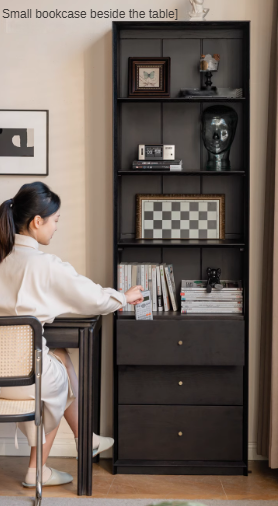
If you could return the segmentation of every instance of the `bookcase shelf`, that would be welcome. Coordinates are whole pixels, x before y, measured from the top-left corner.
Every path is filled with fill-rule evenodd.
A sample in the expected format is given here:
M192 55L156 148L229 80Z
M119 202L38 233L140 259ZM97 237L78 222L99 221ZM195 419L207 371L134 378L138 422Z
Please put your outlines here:
M244 320L244 314L224 314L226 313L220 314L181 314L180 311L175 312L173 311L169 311L167 312L163 311L161 312L153 312L154 319L163 320L220 320L218 321L225 320ZM126 311L122 311L124 312L119 312L118 317L120 319L135 319L134 312Z
M184 102L193 103L193 102L197 103L201 103L230 102L230 103L235 102L243 102L246 100L245 97L237 98L213 97L208 97L210 98L204 97L193 98L177 97L166 97L156 98L152 97L150 98L142 97L144 98L134 97L118 97L117 100L120 103L127 103L138 102L136 103L145 102L164 102L162 103L168 102L177 103Z
M187 170L176 171L164 170L160 170L154 169L156 170L144 169L140 170L139 169L129 170L118 170L118 176L122 176L124 175L131 176L138 175L147 176L151 175L180 176L215 176L213 177L222 176L245 176L245 171L205 171L197 170L193 171Z
M136 239L130 238L128 239L121 239L118 243L118 248L127 247L141 247L139 248L148 247L189 247L194 248L198 247L203 248L215 248L232 247L243 248L245 245L244 241L236 239L225 239L221 240L217 239L213 240L189 239L163 239L165 240L157 239Z
M154 312L152 321L136 321L133 311L117 311L113 313L114 448L112 473L143 474L212 474L248 475L248 345L249 321L250 113L250 23L246 21L228 22L145 22L114 21L113 29L113 287L118 290L118 264L123 263L173 264L178 311ZM225 240L177 239L136 239L136 194L225 194ZM221 268L221 279L243 280L243 314L181 314L181 279L206 279L207 267ZM220 103L233 107L238 115L238 124L230 155L231 171L206 171L207 153L203 143L200 118L207 107ZM128 97L128 57L171 57L170 97ZM213 76L213 85L223 88L242 88L244 98L206 97L188 98L179 96L181 88L199 88L202 82L198 67L200 54L220 54L219 70ZM138 157L138 144L175 144L177 158L183 161L183 171L132 169L132 162Z

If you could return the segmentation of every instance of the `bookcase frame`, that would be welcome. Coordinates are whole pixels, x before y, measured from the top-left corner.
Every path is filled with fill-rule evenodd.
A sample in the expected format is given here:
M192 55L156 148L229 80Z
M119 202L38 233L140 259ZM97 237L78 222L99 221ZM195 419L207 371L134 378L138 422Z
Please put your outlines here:
M154 321L138 322L132 312L115 312L113 318L113 410L114 436L113 473L146 474L248 474L248 383L249 275L250 151L250 21L224 22L189 22L185 21L145 22L114 21L113 28L113 285L117 290L118 264L123 261L173 263L179 308L178 312L154 313ZM216 240L141 240L135 238L135 193L226 193L226 239ZM242 279L244 297L243 314L197 315L180 314L180 280L185 279L204 279L207 266L222 268L222 279ZM219 103L227 104L237 110L239 117L237 132L231 150L231 170L226 172L206 172L206 152L201 137L200 118L205 107ZM171 56L171 94L169 98L148 98L128 97L128 56ZM213 84L220 87L243 88L243 97L238 99L216 98L191 98L179 97L179 88L199 87L203 78L198 69L199 55L216 52L220 54L219 71L213 75ZM171 172L164 170L133 170L130 165L137 156L138 144L166 143L176 145L176 158L182 158L184 166L182 172ZM186 394L184 402L176 401L171 405L165 377L177 373L184 374L192 393ZM167 435L174 418L188 420L186 429L191 432L192 448L188 442L178 445L174 438L167 448ZM175 336L184 337L187 349L178 355L175 347L169 348ZM158 380L161 384L160 405L153 402ZM214 430L217 425L222 449L227 445L227 455L219 450ZM203 393L202 400L195 393L194 374ZM216 374L223 374L223 387L221 392ZM232 389L237 389L238 400L234 400ZM149 453L141 448L149 446ZM209 387L212 396L209 401ZM158 445L165 445L165 451ZM208 385L205 393L204 382ZM239 449L233 453L232 447Z

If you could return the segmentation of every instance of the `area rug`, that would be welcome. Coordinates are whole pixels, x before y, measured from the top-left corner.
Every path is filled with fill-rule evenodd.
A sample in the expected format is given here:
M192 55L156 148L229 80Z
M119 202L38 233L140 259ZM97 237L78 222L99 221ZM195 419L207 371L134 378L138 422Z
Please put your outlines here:
M278 506L278 500L190 500L160 499L156 500L150 499L134 499L86 498L82 497L74 498L57 498L43 498L42 502L42 506L76 506L78 503L78 506ZM33 506L34 502L34 497L22 497L0 496L0 506L16 506L19 504L23 506Z

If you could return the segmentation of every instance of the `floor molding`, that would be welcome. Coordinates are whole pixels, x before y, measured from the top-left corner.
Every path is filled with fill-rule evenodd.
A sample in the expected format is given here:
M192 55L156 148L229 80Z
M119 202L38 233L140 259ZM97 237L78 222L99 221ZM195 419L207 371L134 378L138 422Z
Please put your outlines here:
M29 456L30 450L26 438L18 438L19 449L15 449L14 437L0 437L0 455L5 456ZM50 454L50 456L55 457L76 457L76 447L75 443L74 438L56 438L52 447ZM257 454L257 443L249 443L248 448L248 460L266 460L268 459ZM112 450L108 449L104 456L100 456L100 458L112 458Z
M14 437L0 437L0 456L30 456L30 448L25 437L18 437L19 450L15 448L15 441ZM55 438L55 440L50 453L50 457L76 457L76 446L74 438ZM112 458L112 448L100 455L100 458Z

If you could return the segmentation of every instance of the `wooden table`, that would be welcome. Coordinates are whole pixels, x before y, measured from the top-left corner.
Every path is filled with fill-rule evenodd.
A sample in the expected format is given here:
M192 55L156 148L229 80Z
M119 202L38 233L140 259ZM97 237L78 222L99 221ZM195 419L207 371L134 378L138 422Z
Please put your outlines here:
M92 317L76 315L64 315L55 319L53 323L44 325L44 334L49 348L79 348L79 392L78 415L78 473L77 494L91 496L92 494L92 462L98 462L99 455L92 459L92 438L93 430L98 435L100 431L100 399L101 377L101 349L102 319L101 315Z

